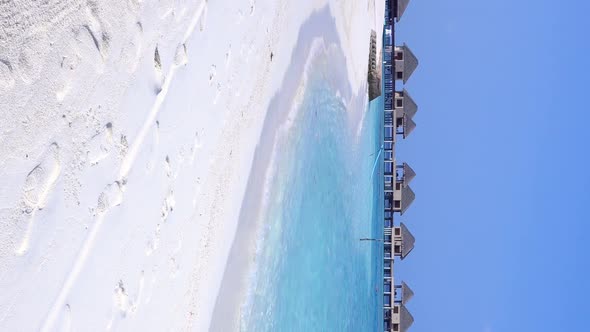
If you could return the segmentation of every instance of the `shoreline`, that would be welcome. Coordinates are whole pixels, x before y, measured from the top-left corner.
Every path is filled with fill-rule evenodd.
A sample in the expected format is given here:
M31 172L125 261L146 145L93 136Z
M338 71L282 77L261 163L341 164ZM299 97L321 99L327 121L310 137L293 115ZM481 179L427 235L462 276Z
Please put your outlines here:
M234 240L245 234L238 226L244 198L255 201L248 189L252 174L265 170L253 164L254 152L269 140L262 132L271 100L286 81L302 73L285 74L292 62L306 61L293 56L301 26L313 12L330 5L333 23L347 61L344 82L352 83L352 91L362 90L362 76L366 71L366 43L370 27L380 22L374 18L375 4L332 0L243 2L191 0L186 2L150 1L117 4L87 3L74 12L69 4L28 12L27 26L5 22L14 36L29 34L27 42L5 38L0 58L0 108L6 113L1 162L0 219L4 221L0 237L7 244L0 249L0 289L5 295L0 301L0 329L81 329L81 322L95 329L208 330ZM12 17L12 6L2 12ZM19 4L30 5L30 0L17 0Z
M238 330L241 323L242 307L248 299L250 283L256 267L256 250L262 226L264 211L267 205L267 195L274 168L277 146L280 142L282 132L290 130L290 122L295 117L291 114L297 111L305 88L308 72L321 55L337 61L329 67L341 67L341 71L330 71L338 76L332 78L349 110L351 104L357 104L358 92L354 95L352 89L353 84L349 80L347 66L338 34L335 20L329 6L325 7L312 13L301 26L296 45L291 56L292 61L289 65L284 79L280 88L272 97L265 117L260 139L255 151L246 189L240 211L240 215L236 232L230 251L219 292L217 296L210 327L210 331L221 331ZM331 57L333 48L337 49L338 57ZM358 115L351 115L350 119L363 117ZM363 113L360 108L357 113Z

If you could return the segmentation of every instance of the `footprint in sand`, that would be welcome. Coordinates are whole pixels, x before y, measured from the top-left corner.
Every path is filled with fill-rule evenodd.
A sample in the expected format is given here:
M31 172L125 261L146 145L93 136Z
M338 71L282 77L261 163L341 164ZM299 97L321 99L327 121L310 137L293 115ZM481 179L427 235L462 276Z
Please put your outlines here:
M95 30L90 24L86 24L82 26L81 33L87 33L89 36L96 50L100 56L103 61L106 57L106 54L110 37L108 35L97 32Z
M126 136L121 134L120 139L118 146L119 152L119 157L123 160L127 153L129 148L129 144Z
M0 59L0 89L6 89L6 90L10 88L14 85L13 68L11 64L8 60Z
M86 8L87 16L87 22L83 26L90 36L93 42L94 46L104 61L107 58L111 40L110 34L106 31L101 23L100 19L98 15L98 10L97 5L89 2L90 6Z
M72 43L68 52L65 56L71 57L71 53L81 58L80 65L88 66L93 69L98 73L102 73L104 70L105 61L109 40L106 34L103 42L103 36L96 27L97 23L89 22L80 26L75 30Z
M25 180L24 191L24 203L32 209L25 212L31 213L33 208L37 208L41 209L43 207L44 201L49 189L53 184L59 173L59 163L58 158L49 158L38 165L28 174Z
M168 178L171 178L172 176L172 169L169 156L167 155L166 154L164 165L165 173Z
M94 69L97 73L102 73L104 69L104 63L107 58L111 41L111 37L103 28L94 9L86 8L86 22L78 27L73 31L72 40L65 48L65 53L61 55L60 63L61 71L61 78L56 91L56 97L58 101L62 101L68 94L72 88L72 83L77 73L77 68L81 66L89 66ZM23 61L27 64L27 56Z
M71 83L74 78L77 71L76 70L80 64L82 59L80 55L75 47L71 47L62 56L60 64L62 78L58 85L56 93L56 97L58 101L62 101L67 96L70 91L72 87Z
M40 57L33 48L29 48L23 47L19 55L17 67L19 68L15 71L24 83L30 84L36 81L39 77L43 66L35 65L35 62L31 60ZM44 35L37 34L35 38L35 42L40 45L50 44L48 35L42 34Z
M162 63L157 45L154 52L154 66L155 80L155 84L154 89L156 94L160 93L163 87L165 80L165 76L162 69Z
M252 16L254 15L256 2L255 0L250 0L250 10L249 15Z
M211 65L209 73L209 81L208 81L210 86L212 85L217 72L217 68L215 64Z
M141 23L142 22L138 22L131 28L132 32L132 38L125 47L121 50L121 58L124 64L126 62L126 68L128 73L132 73L136 70L140 60L143 49L143 40L142 36L143 32L143 27Z
M47 198L52 191L61 171L61 167L59 157L59 147L56 143L52 143L42 158L40 163L30 171L25 180L22 198L22 213L27 221L27 228L20 245L16 252L19 255L25 254L29 247L29 242L34 222L34 217L36 212L44 208Z
M107 330L111 330L116 320L117 316L124 318L137 312L137 310L142 301L145 296L144 294L145 290L145 271L141 270L136 288L136 292L129 288L127 283L120 279L115 287L113 297L113 304L112 315L110 320L106 327Z
M174 64L177 66L185 65L188 63L188 59L187 52L186 44L178 44L175 55Z
M97 206L96 210L96 214L103 214L107 212L112 208L120 205L123 199L124 185L122 182L116 181L107 185L104 190L100 194L98 198Z
M113 147L113 134L112 123L108 122L102 130L102 131L97 134L93 137L89 141L86 148L87 160L91 166L95 166L102 160L106 158L110 153Z
M163 202L161 209L161 216L160 216L163 222L166 222L170 213L173 212L175 204L176 203L173 190L170 190Z
M114 301L115 307L118 309L119 313L122 317L126 317L129 314L134 312L136 308L135 304L129 296L122 280L120 280L118 284L115 288Z

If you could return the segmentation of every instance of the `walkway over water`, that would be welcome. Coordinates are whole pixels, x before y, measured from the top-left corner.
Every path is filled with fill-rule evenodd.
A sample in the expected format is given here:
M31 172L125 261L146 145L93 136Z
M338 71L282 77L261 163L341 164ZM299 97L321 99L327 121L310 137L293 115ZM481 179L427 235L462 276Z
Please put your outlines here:
M394 260L397 256L402 260L413 250L415 239L403 222L396 226L393 217L396 212L402 215L412 203L415 196L409 184L416 174L408 164L397 165L395 158L395 148L397 137L401 135L404 139L415 129L415 124L412 119L417 110L417 106L406 91L396 91L396 80L405 83L417 66L418 61L406 45L395 47L395 22L399 21L408 4L409 0L385 0L385 21L383 31L382 71L383 75L383 94L384 102L382 130L383 182L383 210L384 214L383 263L383 330L387 332L394 331L406 331L413 323L413 318L405 306L406 302L414 295L411 290L403 281L399 286L394 283Z

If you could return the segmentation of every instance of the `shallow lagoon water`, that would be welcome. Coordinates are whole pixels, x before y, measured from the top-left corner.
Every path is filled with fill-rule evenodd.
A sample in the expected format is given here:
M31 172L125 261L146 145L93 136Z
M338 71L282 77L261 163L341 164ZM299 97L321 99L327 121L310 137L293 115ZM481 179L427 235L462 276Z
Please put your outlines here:
M382 262L374 250L381 250L379 244L359 241L361 237L381 237L380 194L380 163L374 164L378 157L380 126L379 99L369 104L360 136L353 132L348 112L331 77L330 69L321 58L312 64L302 100L290 129L278 142L273 178L268 191L269 199L262 214L262 230L258 239L255 264L246 299L241 311L240 329L248 331L326 331L330 330L351 331L368 331L381 329L381 271Z

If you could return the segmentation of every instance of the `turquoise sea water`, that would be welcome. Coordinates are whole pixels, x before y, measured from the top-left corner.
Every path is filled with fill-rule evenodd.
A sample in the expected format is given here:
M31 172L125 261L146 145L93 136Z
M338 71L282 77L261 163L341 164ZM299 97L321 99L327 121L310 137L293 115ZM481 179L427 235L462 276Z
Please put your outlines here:
M382 331L381 306L382 262L373 250L381 250L379 244L359 241L360 237L381 237L381 225L379 180L380 162L374 167L380 132L379 99L369 105L360 137L356 137L356 126L349 125L346 106L338 95L328 68L317 60L310 73L301 105L290 129L279 142L274 175L268 192L269 201L266 208L261 237L258 241L257 257L247 300L241 311L241 330L255 331Z

